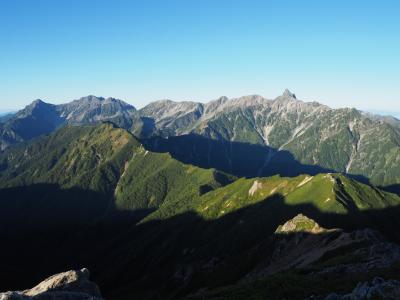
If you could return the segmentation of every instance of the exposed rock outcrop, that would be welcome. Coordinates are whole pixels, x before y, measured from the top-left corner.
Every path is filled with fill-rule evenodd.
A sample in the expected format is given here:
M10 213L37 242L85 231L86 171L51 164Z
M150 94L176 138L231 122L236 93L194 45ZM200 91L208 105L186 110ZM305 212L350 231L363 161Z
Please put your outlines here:
M48 300L52 299L63 300L102 300L100 291L97 285L89 280L89 271L85 269L73 271L73 270L57 274L46 279L31 289L23 291L11 291L3 293L0 293L0 300Z
M319 226L319 224L313 220L302 214L299 214L293 218L282 225L279 226L275 232L277 234L286 234L300 232L316 233L327 232L328 230Z
M367 272L374 269L381 268L388 268L396 262L400 260L400 247L396 244L388 242L376 231L369 229L361 229L350 232L346 232L341 229L326 229L322 227L315 221L301 214L295 217L284 224L279 226L275 232L272 255L256 267L254 271L247 275L244 281L250 281L257 278L261 278L282 271L294 268L297 269L316 267L314 274L319 274L336 273L347 274Z

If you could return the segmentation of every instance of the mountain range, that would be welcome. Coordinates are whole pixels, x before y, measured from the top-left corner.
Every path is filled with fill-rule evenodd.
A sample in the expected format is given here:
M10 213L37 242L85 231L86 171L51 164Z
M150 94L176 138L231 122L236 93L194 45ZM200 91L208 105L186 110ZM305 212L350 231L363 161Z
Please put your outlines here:
M331 109L321 104L300 101L288 90L282 95L272 101L253 95L230 100L224 96L208 103L158 101L138 110L120 100L90 96L63 105L54 105L38 100L12 116L0 121L2 150L0 154L0 239L2 243L0 259L0 290L22 291L3 294L21 297L30 293L30 288L53 274L61 273L46 280L78 273L86 266L106 299L255 299L359 299L367 294L378 299L395 299L400 297L400 236L399 231L400 195L392 192L399 183L400 121L394 118L379 117L352 109ZM55 292L46 288L46 295Z
M39 99L34 101L23 109L1 121L0 118L0 148L3 150L11 145L21 142L27 141L45 134L49 134L61 126L69 124L89 124L101 121L118 119L118 123L123 123L126 119L130 120L129 116L136 108L120 100L112 98L100 98L92 96L88 96L66 104L56 105L46 103Z
M154 151L167 151L181 160L206 168L217 168L234 175L252 177L279 174L286 176L294 176L305 173L314 175L322 171L339 172L351 175L360 180L395 191L399 190L400 178L400 170L397 166L400 162L400 121L393 117L383 117L348 108L340 109L332 109L316 102L305 102L298 100L294 94L287 90L282 95L271 101L256 95L230 99L223 97L205 104L196 102L175 102L168 100L156 101L139 110L124 102L113 98L99 98L92 96L85 97L67 104L53 105L37 100L4 122L0 123L0 143L3 150L12 145L49 133L66 124L91 124L103 121L110 121L131 132ZM181 146L182 142L185 146L184 152Z

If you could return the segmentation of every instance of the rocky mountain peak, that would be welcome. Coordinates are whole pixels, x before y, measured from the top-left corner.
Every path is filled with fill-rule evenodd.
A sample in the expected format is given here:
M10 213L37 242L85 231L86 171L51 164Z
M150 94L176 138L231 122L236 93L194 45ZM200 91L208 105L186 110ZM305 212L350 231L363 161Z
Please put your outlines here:
M17 111L17 116L21 117L32 113L35 112L39 112L49 110L53 105L45 102L40 99L36 99L22 110L18 112Z
M35 100L25 108L31 109L44 106L48 105L49 104L45 102L40 99L37 99Z
M79 100L86 101L102 101L106 99L102 97L98 97L93 95L88 95L88 96L80 98Z
M115 98L109 97L107 98L90 95L65 104L59 105L57 106L59 111L64 112L64 116L68 111L68 114L72 112L75 116L87 113L92 110L100 109L101 107L106 106L112 107L109 113L114 114L118 112L122 112L130 110L137 110L133 106L121 100Z
M285 90L282 95L282 97L288 98L292 98L297 99L295 94L290 91L289 89L285 89Z
M284 234L291 233L300 232L319 233L324 231L327 230L319 226L319 224L315 221L302 214L299 214L293 218L282 225L279 226L275 232L279 234Z
M38 99L34 100L31 104L32 105L38 105L46 103L40 99Z
M100 105L112 103L117 104L122 106L131 107L133 108L133 106L119 99L118 99L111 97L105 98L92 95L88 95L88 96L83 97L66 104L65 105L76 103L78 103L82 105L89 105L91 104L96 105Z

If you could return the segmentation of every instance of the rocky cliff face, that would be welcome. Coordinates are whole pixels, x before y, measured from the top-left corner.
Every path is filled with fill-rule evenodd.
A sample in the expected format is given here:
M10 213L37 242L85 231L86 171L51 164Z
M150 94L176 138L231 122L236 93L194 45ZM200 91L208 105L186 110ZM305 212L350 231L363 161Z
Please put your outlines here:
M3 293L0 293L0 300L46 300L50 299L65 300L102 300L100 291L97 285L89 280L89 272L86 268L81 270L69 271L52 276L44 280L34 287L30 289L22 291L11 291Z
M134 107L118 99L112 98L107 98L92 96L84 97L66 104L58 105L56 106L56 110L59 114L61 118L65 119L70 124L88 124L102 121L113 120L117 118L130 118L130 114L137 110Z

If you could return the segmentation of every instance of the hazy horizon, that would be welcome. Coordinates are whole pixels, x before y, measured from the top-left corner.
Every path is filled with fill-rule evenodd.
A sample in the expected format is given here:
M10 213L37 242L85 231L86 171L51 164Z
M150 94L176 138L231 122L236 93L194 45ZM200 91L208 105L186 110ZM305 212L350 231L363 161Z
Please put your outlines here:
M390 111L378 109L371 109L367 108L353 107L359 110L379 115L384 116L394 116L400 120L400 111ZM160 100L166 100L166 99L179 102L180 101L191 101L203 103L207 103L225 95L221 95L212 99L202 101L193 99L190 100L186 99L179 100L166 98L160 99L156 99L146 104L146 105L152 102ZM16 112L22 109L27 105L29 105L33 100L18 108L8 109L3 109L0 106L0 116ZM62 102L58 101L52 102L45 99L40 99L46 103L57 104L66 103L86 96L82 96L82 97L71 99L68 101ZM118 99L132 105L139 110L141 108L145 106L138 106L134 103L123 99ZM317 100L306 99L302 99L301 97L295 96L300 100L306 102L310 102L315 101L324 104L326 104L322 102ZM282 93L274 97L266 97L262 94L261 96L269 100L272 100L282 94ZM113 96L106 96L106 97L99 95L95 95L93 96L107 98ZM349 107L354 108L350 106L344 106L342 107L330 107L333 108L340 108ZM231 98L237 98L235 97L228 97ZM247 95L241 95L244 96L249 96ZM250 95L255 95L254 93ZM85 95L88 96L90 95ZM117 97L112 97L115 98Z

